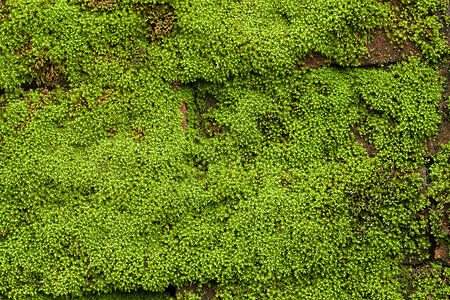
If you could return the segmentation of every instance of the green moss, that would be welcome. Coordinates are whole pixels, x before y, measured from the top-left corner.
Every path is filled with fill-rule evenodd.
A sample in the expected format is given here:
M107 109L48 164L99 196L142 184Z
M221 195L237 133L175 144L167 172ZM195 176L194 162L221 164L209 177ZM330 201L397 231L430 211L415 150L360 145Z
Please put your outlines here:
M222 299L402 299L411 280L416 287L415 298L430 293L442 274L448 274L448 267L433 263L428 281L408 276L401 264L407 255L420 254L431 246L426 226L431 224L431 234L442 243L449 241L439 230L448 193L446 174L448 162L447 147L437 156L430 177L433 187L423 194L424 181L414 172L425 164L423 144L436 132L441 116L437 108L443 87L437 70L428 64L442 58L449 51L436 31L440 22L429 14L443 5L437 1L405 6L400 26L421 45L422 56L376 69L346 68L358 64L374 31L385 29L396 12L389 2L363 1L349 5L348 1L317 1L313 4L294 1L29 1L8 1L1 7L0 30L0 247L0 295L7 299L58 297L120 297L114 291L130 292L137 290L159 293L171 286L214 282ZM296 68L301 59L318 52L339 65L314 69ZM439 202L428 220L423 213L437 198ZM186 104L187 128L183 131L182 101ZM142 297L157 297L166 295L142 293ZM445 294L445 287L434 294Z

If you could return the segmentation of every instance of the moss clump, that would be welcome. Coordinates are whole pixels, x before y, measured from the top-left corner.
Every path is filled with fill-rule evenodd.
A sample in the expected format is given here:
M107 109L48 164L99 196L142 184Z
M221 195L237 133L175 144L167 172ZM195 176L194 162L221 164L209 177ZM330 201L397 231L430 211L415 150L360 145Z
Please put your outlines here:
M272 299L380 299L401 299L412 285L411 297L445 294L445 289L432 289L448 272L448 266L433 262L425 280L411 275L403 264L405 257L431 258L426 249L434 247L428 231L443 244L449 239L438 232L448 193L446 182L447 149L437 156L431 175L433 187L424 192L424 182L416 170L426 164L423 145L435 132L440 121L441 77L429 63L440 59L449 49L442 47L443 36L435 32L440 21L428 15L443 5L437 1L414 5L403 2L404 16L390 2L368 1L317 1L313 4L294 1L29 1L2 1L0 8L0 221L0 294L7 299L59 297L65 298L141 290L148 291L150 299L171 286L215 282L216 294L225 299L267 298ZM387 28L391 17L406 18L408 34L423 42L420 57L376 69L351 68L367 53L367 45L373 32ZM301 59L317 52L339 64L316 69L296 68ZM181 104L185 103L187 124L184 131ZM424 213L437 201L435 214ZM433 28L432 37L421 34Z

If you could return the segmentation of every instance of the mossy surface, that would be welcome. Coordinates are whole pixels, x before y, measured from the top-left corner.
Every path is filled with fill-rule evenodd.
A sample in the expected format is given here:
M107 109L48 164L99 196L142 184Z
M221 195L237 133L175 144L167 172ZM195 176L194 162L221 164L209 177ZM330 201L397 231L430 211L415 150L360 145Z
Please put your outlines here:
M217 296L226 299L401 299L406 295L412 299L444 299L449 289L440 283L449 281L449 267L441 262L431 262L430 247L450 242L448 231L441 229L448 218L449 189L448 180L449 149L445 147L434 159L428 180L420 177L418 170L428 163L423 145L432 138L441 120L440 104L443 81L434 64L449 55L437 13L445 11L449 1L355 1L224 1L188 0L182 1L0 0L0 294L4 299L72 298L87 297L153 299L171 298L165 291L169 286L181 287L193 283L215 283ZM392 32L391 41L407 38L417 44L418 53L406 61L374 68L357 68L374 34L381 31ZM331 65L315 69L299 67L304 59L317 54L327 57ZM430 263L418 275L405 259L415 256ZM186 108L186 127L183 131L182 102ZM149 293L109 294L118 291L126 293L140 290Z

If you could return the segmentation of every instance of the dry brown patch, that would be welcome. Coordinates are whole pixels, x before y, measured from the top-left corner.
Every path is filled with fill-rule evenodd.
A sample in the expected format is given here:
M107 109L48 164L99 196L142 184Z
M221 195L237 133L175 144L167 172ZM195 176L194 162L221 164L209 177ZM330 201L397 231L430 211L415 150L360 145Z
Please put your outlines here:
M399 44L392 43L384 30L378 30L373 36L373 38L367 46L369 53L366 57L362 58L360 61L361 66L374 65L385 63L393 63L405 60L409 57L416 54L420 53L416 45L408 39Z
M113 136L117 133L119 129L118 130L118 126L115 126L115 127L107 131L109 136ZM115 120L115 125L118 125L119 124L119 120Z
M428 249L420 248L420 252L419 254L413 253L415 254L410 254L406 255L404 259L401 264L404 265L417 265L421 264L425 262L427 258L427 253L429 253Z
M450 265L449 249L448 245L444 244L441 244L440 246L435 249L434 258L436 260L440 260L444 262L449 265Z
M302 59L300 63L295 66L295 69L308 68L315 69L324 65L328 63L326 62L331 62L331 60L325 56L319 53L312 53L311 55Z

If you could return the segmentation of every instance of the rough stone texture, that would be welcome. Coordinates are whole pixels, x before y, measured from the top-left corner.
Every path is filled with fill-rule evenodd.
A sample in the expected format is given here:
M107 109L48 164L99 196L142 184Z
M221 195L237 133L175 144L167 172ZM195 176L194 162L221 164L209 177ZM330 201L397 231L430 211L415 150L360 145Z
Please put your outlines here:
M443 261L444 262L448 265L450 265L449 249L448 245L444 244L441 244L440 246L435 249L434 258L434 259L438 260L438 259Z
M445 203L444 201L443 207L440 209L439 214L441 215L440 219L441 225L439 229L442 236L446 237L450 237L450 203ZM443 199L441 198L440 200L442 201Z
M215 293L214 286L212 283L211 286L206 286L204 285L200 288L198 284L191 284L188 286L186 286L176 290L176 300L183 299L183 297L182 296L187 293L192 292L190 293L195 293L196 295L200 295L202 300L206 300L219 299L221 298L215 298Z

